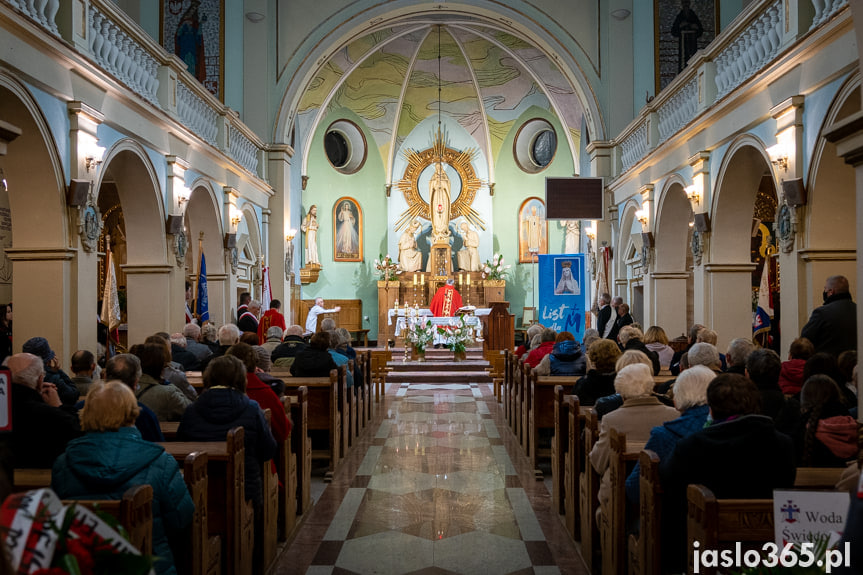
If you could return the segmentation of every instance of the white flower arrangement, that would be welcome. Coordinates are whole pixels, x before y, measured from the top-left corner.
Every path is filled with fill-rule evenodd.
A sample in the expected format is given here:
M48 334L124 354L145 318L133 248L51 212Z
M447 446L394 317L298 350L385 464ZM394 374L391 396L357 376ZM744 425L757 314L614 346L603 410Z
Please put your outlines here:
M504 257L500 254L494 254L492 259L484 263L482 271L482 275L483 279L498 280L504 279L504 272L512 266L508 264L504 265Z
M386 256L380 255L378 259L375 259L374 264L376 270L379 275L379 279L382 281L388 280L392 281L397 279L397 275L402 272L398 263L393 260L388 253Z

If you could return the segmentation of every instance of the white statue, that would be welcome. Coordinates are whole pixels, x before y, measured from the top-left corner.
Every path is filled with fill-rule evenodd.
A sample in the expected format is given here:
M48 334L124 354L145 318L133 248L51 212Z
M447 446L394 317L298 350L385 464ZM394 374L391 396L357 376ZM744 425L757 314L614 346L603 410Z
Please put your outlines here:
M527 241L528 251L533 252L538 252L541 250L542 230L542 216L537 213L537 208L535 205L531 207L531 214L525 217L525 222L527 233Z
M479 245L479 234L474 230L472 230L467 222L463 222L459 225L462 232L463 248L457 252L458 268L467 271L480 271L481 267L478 249Z
M559 225L565 229L565 241L564 254L574 254L579 253L580 235L580 231L579 222L576 220L569 220L567 221L561 221Z
M450 181L444 169L441 161L436 161L435 166L435 172L429 183L429 199L432 228L432 243L449 243L450 234L449 223L451 216L451 210Z
M313 264L320 264L318 254L316 237L318 229L318 224L316 216L317 210L316 205L312 205L309 210L301 226L301 230L306 234L306 248L305 246L306 265Z
M421 225L418 220L414 220L406 230L402 234L398 242L399 252L399 262L401 269L405 272L415 272L421 270L422 254L418 249L415 234L421 229Z

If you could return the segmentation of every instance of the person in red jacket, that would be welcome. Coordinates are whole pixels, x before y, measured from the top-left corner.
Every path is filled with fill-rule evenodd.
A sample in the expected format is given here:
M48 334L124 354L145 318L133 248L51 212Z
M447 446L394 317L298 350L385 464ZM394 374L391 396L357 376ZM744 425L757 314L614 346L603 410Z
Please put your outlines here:
M789 395L795 395L800 392L804 382L804 369L806 362L814 353L814 346L808 339L800 337L794 340L791 344L789 351L789 360L782 363L778 384L784 394Z
M524 363L532 367L538 366L542 359L553 350L554 345L557 334L552 328L545 328L542 332L540 337L541 343L537 348L531 350L527 358Z
M286 326L284 315L280 313L281 303L279 299L273 299L270 304L270 309L265 312L260 318L258 326L258 338L261 343L267 340L266 333L270 327L277 326L281 328L284 333Z
M227 350L226 355L233 355L242 361L246 369L247 376L246 395L251 399L257 402L262 411L270 408L271 414L270 427L276 442L281 442L286 440L291 430L291 423L287 416L284 408L275 392L256 375L257 363L257 356L252 347L244 343L237 343Z

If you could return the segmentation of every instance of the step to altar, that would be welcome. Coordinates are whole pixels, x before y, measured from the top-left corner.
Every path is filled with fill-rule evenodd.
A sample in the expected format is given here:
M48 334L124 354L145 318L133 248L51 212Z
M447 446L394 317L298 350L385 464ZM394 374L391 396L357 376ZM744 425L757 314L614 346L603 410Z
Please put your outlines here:
M387 376L387 382L398 383L426 383L430 384L441 383L490 383L492 379L486 370L491 365L483 358L482 350L478 348L467 350L465 361L455 361L451 350L430 348L425 351L425 361L418 361L409 355L408 361L404 361L404 349L393 349L392 361L388 362L387 366L390 370Z
M424 371L410 369L417 365L417 362L404 364L404 369L394 370L387 375L387 384L400 384L405 383L418 384L422 383L427 384L460 383L491 383L492 379L487 372L474 370L460 371Z
M433 359L431 360L427 357L425 361L409 360L405 362L394 356L393 361L387 363L387 367L391 368L393 371L402 370L427 372L431 371L444 372L454 371L477 372L481 372L488 368L489 364L486 360L478 359L470 359L463 361L454 361L451 356L447 359Z
M453 360L454 355L451 350L444 348L437 349L430 347L425 350L425 357L427 361ZM466 360L484 361L484 357L482 348L470 348L465 351ZM404 355L404 347L391 347L393 361L401 361ZM412 353L411 349L408 354Z

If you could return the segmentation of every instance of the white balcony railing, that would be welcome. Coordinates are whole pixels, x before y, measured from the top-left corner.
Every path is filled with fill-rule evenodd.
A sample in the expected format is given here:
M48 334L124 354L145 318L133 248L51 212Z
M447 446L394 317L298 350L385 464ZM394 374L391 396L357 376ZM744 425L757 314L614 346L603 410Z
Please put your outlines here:
M194 133L211 145L216 146L218 133L218 124L219 114L200 97L189 88L185 83L179 82L177 86L177 113L181 122Z

